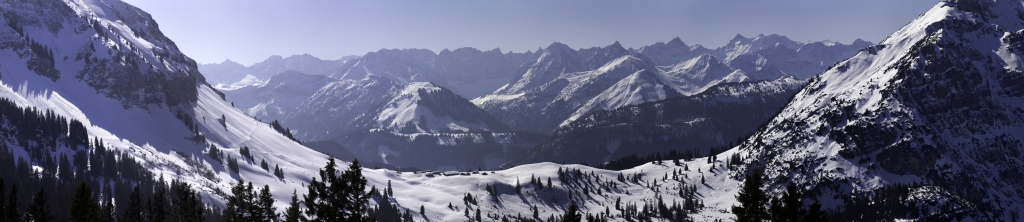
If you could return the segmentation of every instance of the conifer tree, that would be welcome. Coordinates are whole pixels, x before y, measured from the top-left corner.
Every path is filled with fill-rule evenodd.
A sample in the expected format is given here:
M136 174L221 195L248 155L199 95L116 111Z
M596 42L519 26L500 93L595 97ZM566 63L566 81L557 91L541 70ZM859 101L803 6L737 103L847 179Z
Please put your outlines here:
M388 197L393 197L393 189L391 184L391 180L388 180L387 185L386 192Z
M809 209L803 218L803 221L810 222L826 222L827 220L825 216L823 211L821 209L821 204L819 201L815 200L816 201L809 205Z
M420 214L421 216L425 216L425 209L423 205L421 205L420 210Z
M578 207L575 202L571 202L567 210L563 215L561 219L562 222L581 222L582 220L582 216L578 211Z
M18 190L17 184L13 184L8 198L6 206L10 206L3 212L6 216L7 221L19 221L22 219L20 211L17 206L19 206L19 201L17 196Z
M161 176L157 184L154 188L154 192L153 196L150 201L149 217L149 221L158 222L165 221L167 217L166 210L167 201L166 192L166 188L164 184L163 176Z
M258 212L258 221L273 221L277 219L276 208L273 204L274 204L274 200L272 196L269 191L270 189L269 185L264 185L264 187L260 190L259 195L257 202Z
M304 198L304 203L307 209L306 214L311 221L374 221L367 213L367 205L369 197L365 190L366 182L366 178L362 176L362 169L357 160L354 160L350 165L349 169L342 172L339 176L334 158L330 157L327 166L319 171L320 181L317 181L315 177L307 187L308 191Z
M135 185L132 192L129 196L128 202L123 214L122 213L121 221L144 221L144 216L141 207L142 203L140 185Z
M222 214L222 220L225 222L235 222L252 221L253 219L251 214L249 214L253 204L252 198L250 197L251 191L246 186L244 180L239 180L231 189L231 195L227 197L227 202Z
M97 213L99 212L99 207L97 201L92 196L91 188L83 181L76 186L74 195L68 211L69 215L69 220L73 222L90 222L99 220Z
M768 199L765 193L760 189L761 181L761 177L764 172L760 169L756 169L751 173L746 175L743 186L736 197L740 204L739 206L733 206L732 211L737 217L737 222L755 222L768 220L768 214L763 207L768 205Z
M43 188L33 196L33 202L29 205L27 209L28 219L34 222L50 222L53 218L50 212L50 207L47 202L47 198ZM94 216L97 211L96 209L92 209L89 213ZM74 215L74 213L71 214Z
M103 201L102 207L101 205L99 215L99 220L97 221L115 221L116 213L113 203L113 199L109 199L111 200Z
M802 209L802 205L801 198L802 194L796 187L795 183L791 183L787 186L786 193L783 195L781 203L783 204L781 221L787 221L796 222L800 220L802 215L805 213Z
M302 214L300 207L300 202L299 202L297 194L294 189L291 201L289 203L289 207L285 209L285 222L294 222L305 221L306 219Z
M5 200L6 202L6 185L4 179L0 178L0 222L4 222L8 221L6 218L7 215L5 214L7 207Z
M515 193L517 194L521 194L521 188L522 188L518 179L517 178L515 189Z
M175 197L173 201L173 209L175 221L190 222L201 222L205 220L203 205L202 201L195 190L187 183L176 180L172 182L172 186Z

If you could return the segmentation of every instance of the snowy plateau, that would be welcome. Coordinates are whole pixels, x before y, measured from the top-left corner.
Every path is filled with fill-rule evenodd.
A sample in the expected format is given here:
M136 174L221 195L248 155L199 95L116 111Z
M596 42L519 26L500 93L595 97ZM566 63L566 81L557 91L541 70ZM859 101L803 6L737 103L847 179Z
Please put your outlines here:
M606 46L576 49L557 42L538 50L519 53L463 48L436 53L425 49L387 49L329 61L306 55L271 58L248 67L237 63L197 64L163 34L150 14L118 0L0 0L0 118L0 192L18 186L20 192L1 192L21 204L3 206L2 218L39 216L38 202L48 200L55 221L82 216L70 199L86 198L121 217L143 203L130 201L133 187L143 187L142 200L160 196L149 188L186 185L193 193L172 193L165 209L146 202L146 215L185 204L183 196L197 195L209 221L219 221L222 209L235 203L233 187L243 182L266 188L272 205L283 215L294 195L305 197L331 156L339 158L339 169L349 169L351 159L358 158L371 196L367 205L379 213L392 208L414 221L557 221L574 206L591 221L735 221L735 208L752 188L776 199L791 186L802 194L797 203L819 202L831 221L1016 221L1024 218L1024 69L1024 1L944 0L879 43L796 42L780 35L737 36L722 47L689 46L678 38L632 50L616 42ZM170 219L188 221L177 210ZM74 186L93 188L72 192Z

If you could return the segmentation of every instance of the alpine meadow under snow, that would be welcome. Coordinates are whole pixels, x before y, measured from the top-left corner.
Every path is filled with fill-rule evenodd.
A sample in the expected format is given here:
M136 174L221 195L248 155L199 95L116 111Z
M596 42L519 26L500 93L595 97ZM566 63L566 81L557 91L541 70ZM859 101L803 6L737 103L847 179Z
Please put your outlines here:
M484 51L468 47L436 52L425 49L386 49L329 61L309 55L273 56L249 67L229 60L215 64L198 64L178 49L147 12L118 0L0 0L0 91L0 166L9 169L0 173L0 221L298 221L298 215L315 221L364 216L380 221L847 221L1016 221L1024 218L1024 62L1024 0L944 0L877 44L858 39L849 45L830 41L797 42L781 35L737 36L714 50L676 38L634 49L614 42L606 46L575 49L558 42L527 52ZM337 158L336 172L325 171L330 158Z

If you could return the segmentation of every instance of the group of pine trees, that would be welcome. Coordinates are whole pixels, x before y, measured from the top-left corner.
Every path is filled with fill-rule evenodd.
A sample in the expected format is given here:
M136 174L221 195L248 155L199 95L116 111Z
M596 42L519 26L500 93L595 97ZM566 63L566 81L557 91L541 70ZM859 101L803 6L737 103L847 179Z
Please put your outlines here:
M191 206L192 212L201 211L211 221L217 221L218 210L214 210L200 201L192 188L179 181L171 181L169 186L139 163L132 155L109 147L101 139L89 139L87 130L82 122L57 115L53 111L19 107L8 99L0 98L0 170L0 200L0 221L114 221L120 218L145 218L141 220L124 219L119 221L163 221L174 220L181 215L189 215L179 206ZM27 153L20 157L14 153Z
M297 139L295 138L290 129L286 128L281 125L279 121L275 120L270 123L271 127L276 131L280 133L284 136L296 142L302 143Z
M38 222L61 221L84 222L113 221L175 221L190 222L219 221L219 213L214 208L204 204L199 195L189 184L174 179L168 187L162 178L154 186L143 189L143 184L138 184L127 190L131 193L126 197L111 197L97 194L87 182L81 181L72 186L70 182L54 191L46 191L52 189L39 189L26 199L19 197L24 195L20 191L15 180L8 193L5 179L0 179L0 221L33 221ZM57 196L66 193L70 193L70 200L65 196ZM119 204L115 207L115 202L124 204Z
M772 198L759 188L762 183L763 169L755 169L745 176L743 186L736 197L740 205L732 207L732 211L737 217L736 222L743 222L777 221L798 222L812 222L827 221L825 213L821 208L821 204L816 200L807 207L804 207L802 194L795 184L790 183L781 198Z

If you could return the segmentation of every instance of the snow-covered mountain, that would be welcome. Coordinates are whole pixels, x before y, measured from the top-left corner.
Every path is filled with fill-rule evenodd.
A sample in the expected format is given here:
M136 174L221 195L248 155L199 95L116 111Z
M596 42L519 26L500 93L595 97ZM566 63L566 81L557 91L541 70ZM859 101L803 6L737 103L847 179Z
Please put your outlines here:
M483 167L494 168L504 160L506 155L518 154L520 150L541 142L542 136L525 133L517 133L462 97L447 89L428 82L415 82L404 84L387 77L370 75L360 80L337 80L324 76L288 72L277 75L262 84L224 92L229 101L255 118L266 122L277 120L301 141L310 141L318 151L342 157L358 157L368 164L384 164L397 167L415 167L423 169L434 169L441 167L465 169ZM451 158L453 153L459 153L458 158Z
M698 45L692 48L686 44L678 37L676 37L666 43L660 42L650 45L641 47L637 52L651 59L656 64L660 66L665 66L679 63L691 59L704 53L711 51Z
M290 70L274 76L264 82L258 82L250 87L244 87L232 90L224 90L226 100L230 101L232 104L251 116L261 120L269 121L285 119L297 109L301 103L305 101L320 89L329 84L335 80L323 75L310 75Z
M730 68L719 60L709 54L703 54L686 61L678 63L674 65L661 67L661 71L670 83L674 84L681 93L690 95L702 92L709 87L722 83L735 82L742 82L752 79L740 71L735 71Z
M941 2L878 44L865 49L814 78L765 128L738 147L749 169L761 167L765 169L763 190L778 191L789 183L796 183L830 208L844 207L848 212L868 203L850 200L849 193L864 193L902 186L909 186L898 195L871 197L875 203L885 199L897 202L896 206L881 207L879 214L890 219L912 219L1006 221L1019 219L1024 196L1024 171L1024 145L1024 86L1021 57L1024 50L1024 1L965 0L952 0Z
M507 132L511 130L465 99L455 94L451 91L428 82L415 82L407 85L377 110L357 121L356 125L361 125L366 128L411 134L412 133L444 133L478 131Z
M858 39L849 45L831 41L811 42L799 43L781 35L771 34L773 35L759 35L752 38L748 38L738 35L726 45L711 52L715 57L719 58L732 68L744 71L753 77L761 79L774 79L782 75L790 75L802 80L812 77L833 64L853 55L859 50L871 45L872 43Z
M779 35L762 35L752 38L746 38L738 35L728 45L712 50L699 45L689 46L676 37L667 43L658 43L637 49L624 49L617 42L608 46L576 50L557 42L539 51L540 57L506 85L487 95L476 98L473 102L516 130L547 133L578 118L591 112L664 99L675 96L697 94L717 84L778 79L791 76L801 79L809 78L842 58L847 57L871 43L857 40L854 45L845 45L828 41L799 43ZM617 67L623 55L636 58L627 60L642 64L619 69L608 76L604 67Z
M225 102L222 95L204 81L194 61L181 53L172 41L163 35L150 15L135 7L119 1L95 0L61 1L28 1L0 0L0 22L7 25L0 26L0 70L2 77L0 96L23 106L80 121L85 127L88 141L101 140L112 149L136 160L152 175L180 179L199 191L206 203L222 206L225 194L233 183L244 180L273 186L272 194L279 200L286 200L294 189L303 190L302 183L308 183L314 170L323 166L326 155L316 152L286 138L266 124L254 120ZM47 147L47 152L28 155L35 145L13 142L18 138L4 136L5 146L32 165L41 165L62 155L75 156L75 148L61 145ZM225 158L241 159L237 173L229 170L224 161L214 160L208 152L213 145L219 147ZM280 178L259 166L260 160L284 170ZM246 147L253 159L241 158L242 147ZM40 170L40 175L54 175L52 171Z
M287 127L292 128L296 137L303 141L316 141L332 139L353 131L358 128L355 120L362 116L371 115L405 87L392 79L381 76L371 75L359 80L334 80L320 88L314 93L305 99L291 111L289 115L281 120Z
M296 71L302 73L313 75L322 75L329 76L334 74L347 60L360 58L357 56L346 56L340 59L334 60L324 60L308 54L290 56L285 58L277 55L271 56L265 60L247 67L229 59L220 63L206 64L199 64L198 68L207 78L207 82L215 86L219 89L223 89L227 88L234 83L241 81L249 75L259 80L265 81L269 79L273 76L286 71Z
M506 83L515 75L518 68L528 62L536 60L537 53L530 52L520 53L502 53L498 48L487 51L483 51L468 47L452 50L444 49L438 54L426 49L382 49L378 51L368 53L360 58L346 62L332 77L340 79L349 79L358 80L369 74L386 76L404 84L412 82L433 82L451 90L466 98L474 98L492 92Z

